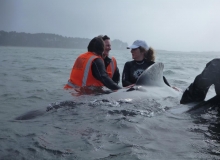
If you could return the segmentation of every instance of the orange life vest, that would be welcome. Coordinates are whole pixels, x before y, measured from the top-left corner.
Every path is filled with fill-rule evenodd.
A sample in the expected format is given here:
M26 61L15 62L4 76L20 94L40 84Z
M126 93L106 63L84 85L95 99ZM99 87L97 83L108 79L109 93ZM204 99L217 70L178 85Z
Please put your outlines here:
M112 78L116 69L117 65L117 64L116 60L113 56L109 65L108 65L106 70L110 78Z
M70 78L64 88L66 89L69 88L81 87L90 86L104 86L103 84L92 75L92 68L91 70L92 63L95 59L100 58L102 58L96 55L95 55L91 52L88 52L81 54L76 60L73 66L70 76Z

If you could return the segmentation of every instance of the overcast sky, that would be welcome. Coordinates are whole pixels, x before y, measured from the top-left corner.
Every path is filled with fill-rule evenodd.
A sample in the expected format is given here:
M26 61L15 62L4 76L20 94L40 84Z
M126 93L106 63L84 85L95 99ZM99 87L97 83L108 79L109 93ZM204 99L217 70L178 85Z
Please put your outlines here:
M173 51L220 51L220 0L0 0L0 30L33 33L52 33L70 37L92 38L101 34L107 34L112 40L119 39L124 42L126 42L130 45L134 40L138 39L145 40L149 45L155 49L159 49Z

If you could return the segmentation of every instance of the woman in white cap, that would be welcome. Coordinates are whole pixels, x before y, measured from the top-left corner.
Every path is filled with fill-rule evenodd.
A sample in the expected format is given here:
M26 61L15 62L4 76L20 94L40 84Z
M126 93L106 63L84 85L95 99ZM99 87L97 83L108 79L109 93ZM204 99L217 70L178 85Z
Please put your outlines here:
M129 61L125 63L122 76L122 83L123 87L126 87L135 84L138 78L143 72L145 70L150 66L155 63L155 53L153 49L147 45L145 41L141 40L136 40L131 46L127 47L127 49L131 49L132 57L134 59L133 61ZM165 77L163 77L165 83L169 86L170 86Z

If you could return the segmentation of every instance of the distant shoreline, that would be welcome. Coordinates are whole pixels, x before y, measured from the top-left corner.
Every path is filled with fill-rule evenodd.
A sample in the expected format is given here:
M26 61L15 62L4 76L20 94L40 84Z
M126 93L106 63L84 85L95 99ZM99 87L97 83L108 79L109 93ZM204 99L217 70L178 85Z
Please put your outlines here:
M12 31L10 32L0 31L0 46L7 47L27 47L46 48L75 49L86 49L90 40L92 40L88 38L76 38L63 36L55 34L43 33L29 33ZM121 42L123 41L117 39L115 40L111 40L112 48L112 50L124 50L126 49L128 45L126 42ZM219 53L220 55L220 51L171 51L165 50L155 49L156 52L167 53L173 53L177 52L182 53Z
M190 53L197 54L203 54L205 53L207 54L216 53L214 54L219 53L220 55L220 52L216 51L205 51L201 52L195 51L175 51L159 50L155 50L156 53L162 53L160 54L167 53L171 53L184 54L182 53L188 54L192 54ZM26 48L34 48L49 49L68 49L72 50L70 49L82 50L84 49L85 51L88 49L84 48L65 48L49 47L39 47L23 46L4 46L0 45L0 47L11 47ZM124 49L118 49L121 50L127 50L126 48ZM111 49L114 50L119 50L117 49Z
M2 47L8 48L6 47L20 48L34 48L39 49L37 48L42 49L61 49L76 50L83 50L87 51L87 47L85 48L65 48L51 47L38 47L24 46L4 46L0 45L0 49L1 47L4 48ZM110 49L113 50L128 50L126 48L124 49Z
M85 38L81 38L65 37L60 35L54 34L42 33L38 33L34 34L21 32L19 33L14 31L10 32L0 31L0 46L27 47L32 47L51 48L60 48L79 49L86 49L91 39ZM125 49L128 45L127 43L120 41L122 40L111 40L112 48L112 49L116 50L120 50Z

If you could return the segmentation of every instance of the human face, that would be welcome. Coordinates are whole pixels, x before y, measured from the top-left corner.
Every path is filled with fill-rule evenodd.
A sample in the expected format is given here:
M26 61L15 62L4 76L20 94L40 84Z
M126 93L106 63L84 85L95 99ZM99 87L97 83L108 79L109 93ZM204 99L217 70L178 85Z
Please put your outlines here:
M142 61L144 58L144 54L140 52L140 49L138 48L134 48L136 49L131 49L132 58L137 61Z
M110 40L106 40L104 41L105 45L104 50L103 57L104 59L107 55L108 58L109 54L109 53L111 49L111 44Z

